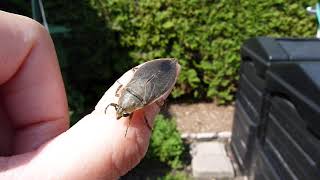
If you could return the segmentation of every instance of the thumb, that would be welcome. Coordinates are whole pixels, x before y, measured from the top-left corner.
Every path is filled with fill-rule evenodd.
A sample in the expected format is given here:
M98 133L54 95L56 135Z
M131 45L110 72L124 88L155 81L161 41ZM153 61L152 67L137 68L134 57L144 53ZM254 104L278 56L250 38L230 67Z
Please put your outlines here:
M130 128L126 138L124 135L128 122L128 118L123 118L116 120L115 111L110 107L105 114L104 111L106 105L117 101L115 94L120 83L125 84L133 77L133 71L128 71L106 92L92 113L86 116L69 130L53 139L41 147L36 151L25 154L14 156L9 159L1 159L8 164L5 174L9 177L16 176L16 174L24 178L41 179L98 179L102 178L107 179L115 179L123 175L139 163L146 153L151 133L144 121L144 115L149 120L153 120L160 108L154 103L134 113L130 123Z

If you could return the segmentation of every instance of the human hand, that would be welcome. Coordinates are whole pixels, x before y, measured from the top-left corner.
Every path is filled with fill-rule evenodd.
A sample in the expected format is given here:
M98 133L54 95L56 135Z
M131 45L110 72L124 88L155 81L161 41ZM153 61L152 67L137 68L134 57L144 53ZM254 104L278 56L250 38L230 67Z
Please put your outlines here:
M142 110L136 111L132 118L127 136L123 137L128 123L128 118L122 118L116 121L116 114L114 109L110 108L104 113L105 107L112 102L117 102L116 91L119 85L115 83L103 96L92 113L86 116L75 125L69 129L68 111L66 97L59 67L52 40L46 30L39 24L28 18L0 11L0 135L0 179L115 179L129 171L142 159L146 152L151 134L143 119L143 112L150 122L159 111L158 105L154 104L149 105ZM133 71L128 71L117 81L125 85L133 75Z

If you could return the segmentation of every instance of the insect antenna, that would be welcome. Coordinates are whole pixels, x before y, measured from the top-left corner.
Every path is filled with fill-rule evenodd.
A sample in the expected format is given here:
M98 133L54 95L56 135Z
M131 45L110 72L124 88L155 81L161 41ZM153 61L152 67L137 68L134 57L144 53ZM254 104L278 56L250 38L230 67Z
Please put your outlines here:
M105 109L104 112L106 115L106 112L109 106L112 106L116 109L114 110L118 110L119 106L119 105L114 103L110 103Z
M126 137L128 130L130 126L131 121L133 114L132 112L129 116L129 120L125 133L125 137Z

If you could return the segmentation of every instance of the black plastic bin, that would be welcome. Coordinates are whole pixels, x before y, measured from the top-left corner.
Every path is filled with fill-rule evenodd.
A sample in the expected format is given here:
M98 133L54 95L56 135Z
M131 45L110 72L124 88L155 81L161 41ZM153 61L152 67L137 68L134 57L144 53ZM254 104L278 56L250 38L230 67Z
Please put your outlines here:
M242 61L240 72L239 88L237 93L236 106L231 144L231 148L239 164L241 170L244 174L251 175L251 179L305 179L312 180L320 179L320 40L316 39L276 39L265 37L252 38L243 44L241 51ZM268 172L258 172L265 168L272 169Z

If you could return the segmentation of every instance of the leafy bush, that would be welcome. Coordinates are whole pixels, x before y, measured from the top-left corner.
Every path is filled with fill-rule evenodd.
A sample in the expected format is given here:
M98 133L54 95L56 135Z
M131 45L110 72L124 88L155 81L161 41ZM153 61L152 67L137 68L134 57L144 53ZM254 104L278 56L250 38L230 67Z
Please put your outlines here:
M130 49L129 55L137 63L159 57L176 57L182 66L182 70L176 87L173 92L173 97L179 97L183 95L192 95L197 98L217 98L219 103L225 103L233 100L233 95L236 89L237 73L240 62L239 49L244 40L256 36L295 37L307 37L314 36L316 29L314 18L306 13L305 8L310 5L314 5L316 1L302 0L298 1L284 0L271 0L267 1L261 0L252 1L248 0L240 0L236 1L230 0L212 1L194 0L141 0L137 1L117 0L90 0L91 5L96 9L99 16L105 18L106 27L120 33L120 43Z
M155 120L155 123L150 143L148 152L147 153L147 158L152 159L156 159L167 164L173 168L178 168L182 166L182 162L181 157L184 151L184 145L179 133L176 128L175 122L171 120L166 118L162 115L158 115Z
M177 172L171 172L167 174L163 177L159 178L156 179L159 180L185 180L192 179L184 172L179 171Z

